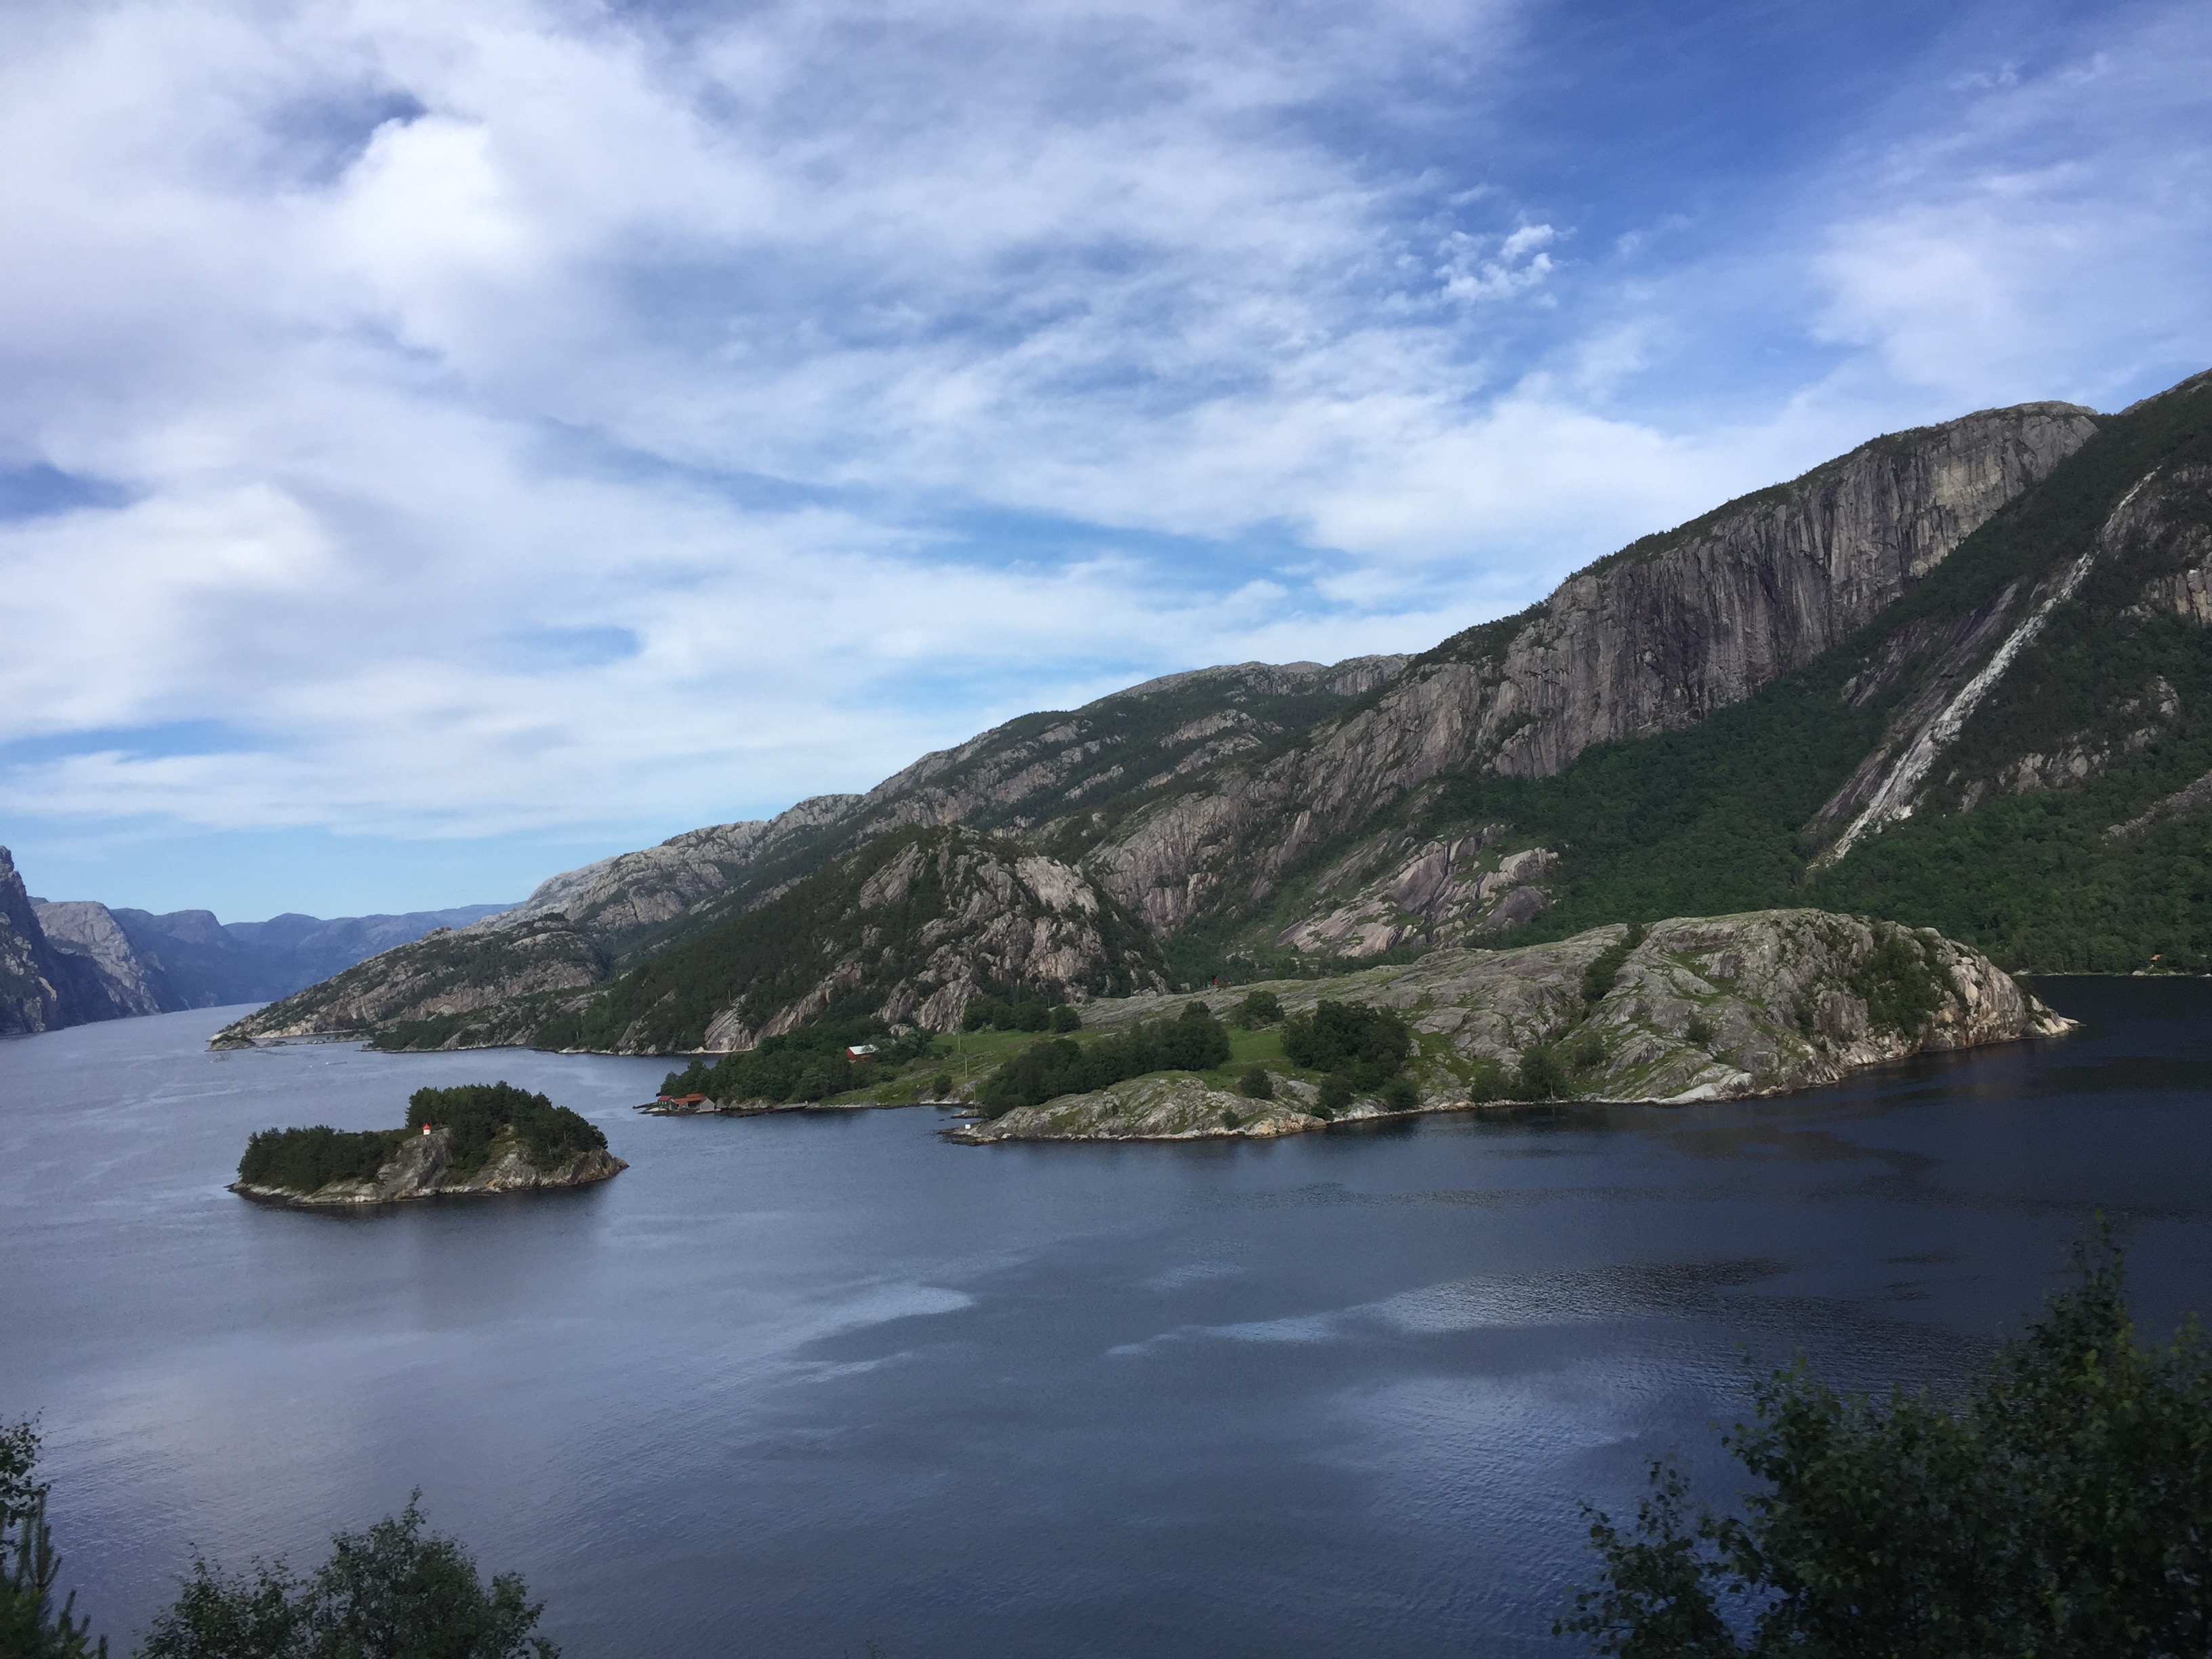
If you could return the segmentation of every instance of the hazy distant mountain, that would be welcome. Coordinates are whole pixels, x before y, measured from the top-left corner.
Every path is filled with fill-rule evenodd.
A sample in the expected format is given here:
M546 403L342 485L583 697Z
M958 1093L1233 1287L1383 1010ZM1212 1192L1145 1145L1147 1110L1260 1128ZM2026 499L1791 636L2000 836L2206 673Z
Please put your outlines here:
M479 904L438 911L329 920L289 913L263 922L223 924L209 910L186 910L161 915L87 901L51 902L26 896L7 850L0 848L0 1032L45 1030L87 1021L281 998L375 955L439 929L466 926L510 907Z
M1600 921L1812 904L1933 925L2018 969L2212 968L2212 374L2112 416L2063 404L2031 404L1890 436L1599 561L1527 613L1469 630L1418 658L1206 670L1132 689L1072 713L1036 714L921 761L865 795L817 798L770 822L717 826L552 879L507 915L391 951L239 1024L232 1036L352 1029L407 1047L521 1041L633 1050L731 1046L823 1016L875 1012L941 1027L975 988L1098 991L1148 975L1185 983L1226 969L1466 943L1557 938ZM1011 913L1054 948L1008 952L1000 920Z

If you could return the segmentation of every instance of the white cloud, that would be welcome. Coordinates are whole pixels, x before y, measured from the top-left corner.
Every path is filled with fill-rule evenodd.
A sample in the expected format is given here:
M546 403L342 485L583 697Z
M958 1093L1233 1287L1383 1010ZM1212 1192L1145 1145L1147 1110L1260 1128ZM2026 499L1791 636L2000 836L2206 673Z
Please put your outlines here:
M576 0L297 0L16 8L0 16L0 226L19 256L0 263L0 467L41 463L124 485L132 504L0 524L10 649L0 660L0 741L40 741L0 778L0 811L222 828L302 823L424 836L707 820L873 779L988 720L1202 661L1420 647L1474 617L1523 605L1582 559L1815 460L1917 398L1969 403L2050 370L2051 327L2076 326L2113 360L2162 348L2108 291L2118 271L2150 271L2180 350L2203 312L2179 286L2204 244L2202 170L2148 165L2133 105L2185 112L2203 58L2131 37L2100 65L1961 82L1962 112L1892 149L1823 220L1816 266L1800 246L1743 253L1748 288L1784 269L1859 381L1848 390L1820 363L1725 423L1620 401L1711 346L1650 273L1589 263L1564 210L1519 205L1495 157L1443 153L1431 128L1504 99L1523 17L1509 0L1249 7L1138 0L1050 9L774 3L678 26ZM1643 261L1695 238L1673 216L1589 245Z
M2114 16L2114 27L2093 40L2069 40L2054 62L2035 72L2012 63L1954 78L1956 111L1886 147L1843 182L1856 203L1827 228L1815 268L1828 293L1815 327L1829 341L1869 350L1893 380L1957 400L1994 402L2057 396L2096 401L2152 374L2174 379L2212 360L2212 291L2203 277L2212 218L2212 37L2198 8L2172 7Z

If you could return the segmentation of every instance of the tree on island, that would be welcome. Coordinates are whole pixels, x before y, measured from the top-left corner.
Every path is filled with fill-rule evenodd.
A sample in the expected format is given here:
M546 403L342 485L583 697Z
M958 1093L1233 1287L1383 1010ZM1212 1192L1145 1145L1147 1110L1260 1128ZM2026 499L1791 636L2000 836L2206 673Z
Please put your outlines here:
M433 1126L448 1134L453 1171L471 1173L484 1165L495 1143L507 1137L539 1168L549 1169L607 1145L604 1133L577 1112L503 1081L418 1090L410 1097L404 1129L345 1132L323 1125L254 1132L238 1167L241 1182L308 1194L335 1181L373 1181L405 1140Z
M2108 1230L2075 1250L2074 1283L1953 1402L1896 1389L1886 1400L1844 1395L1816 1381L1802 1359L1753 1388L1753 1417L1723 1442L1761 1486L1744 1498L1741 1516L1692 1505L1680 1468L1656 1462L1632 1524L1585 1507L1601 1570L1555 1628L1623 1659L1713 1659L1786 1654L1802 1659L1958 1659L2058 1654L2086 1659L2151 1659L2212 1652L2212 1353L2193 1319L2162 1346L2139 1343L2124 1297L2124 1262Z

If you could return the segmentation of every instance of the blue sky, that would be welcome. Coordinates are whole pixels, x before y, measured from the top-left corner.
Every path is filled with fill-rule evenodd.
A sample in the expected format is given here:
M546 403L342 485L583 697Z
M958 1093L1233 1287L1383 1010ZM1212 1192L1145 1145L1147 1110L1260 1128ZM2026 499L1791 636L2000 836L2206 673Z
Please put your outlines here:
M1404 0L1364 4L647 4L166 2L10 6L0 18L0 831L36 893L243 918L414 908L518 896L550 872L702 823L769 814L811 793L855 789L997 720L1199 664L1409 650L1528 601L1607 550L1896 428L2039 397L2116 407L2212 363L2212 14L2197 3L1632 6Z

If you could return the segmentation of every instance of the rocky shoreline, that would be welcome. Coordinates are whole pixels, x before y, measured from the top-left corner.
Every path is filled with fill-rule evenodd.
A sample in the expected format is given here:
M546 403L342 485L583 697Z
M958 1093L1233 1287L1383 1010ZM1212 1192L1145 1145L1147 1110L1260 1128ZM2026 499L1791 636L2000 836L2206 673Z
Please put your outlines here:
M629 1165L602 1147L587 1150L550 1168L539 1169L518 1146L498 1148L480 1169L455 1178L452 1170L452 1135L448 1130L434 1129L427 1134L408 1136L373 1179L332 1182L310 1194L235 1181L227 1189L245 1198L285 1207L350 1210L431 1199L575 1188L611 1179Z
M1419 1048L1407 1068L1419 1103L1401 1109L1369 1097L1325 1117L1314 1085L1278 1074L1273 1100L1249 1100L1184 1073L1143 1078L953 1127L946 1138L976 1146L1011 1141L1270 1139L1356 1121L1534 1103L1506 1092L1471 1089L1474 1080L1504 1081L1536 1049L1566 1054L1572 1088L1553 1103L1674 1105L1784 1095L1819 1087L1914 1054L2065 1035L2075 1028L1979 954L1933 932L1808 909L1657 922L1631 946L1631 930L1616 924L1551 945L1507 951L1438 951L1406 967L1372 969L1334 981L1278 981L1270 987L1288 1012L1310 1009L1324 998L1391 1007L1409 1022ZM1158 1012L1168 1000L1147 997L1086 1012L1086 1029L1105 1030ZM1622 951L1609 983L1594 988L1585 977L1608 951ZM1226 1013L1243 988L1204 999Z

